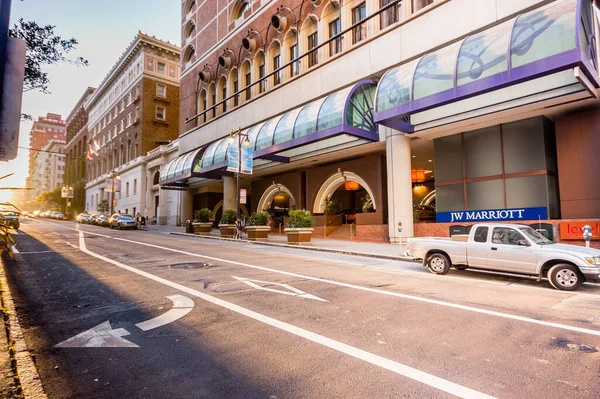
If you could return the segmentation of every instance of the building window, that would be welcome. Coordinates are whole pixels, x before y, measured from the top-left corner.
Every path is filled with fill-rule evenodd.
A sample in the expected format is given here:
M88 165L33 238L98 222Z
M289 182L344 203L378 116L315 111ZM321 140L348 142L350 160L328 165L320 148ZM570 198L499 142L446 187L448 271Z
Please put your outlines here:
M245 91L245 99L247 102L250 98L251 100L251 73L249 69L245 75L245 79L244 84L246 88Z
M129 92L127 96L127 105L130 105L133 101L133 96L131 92Z
M385 10L380 14L380 28L384 29L390 26L399 21L400 14L401 10L401 1L397 5L391 6ZM397 0L380 0L380 9L392 3Z
M258 69L259 77L258 75L259 80L263 79L265 76L265 68L264 59L260 65L259 65ZM266 80L262 80L259 84L259 93L262 93L266 91Z
M136 195L137 191L137 179L134 179L133 184L133 194Z
M120 105L121 105L120 110L120 112L123 112L125 108L125 99L122 99Z
M212 118L215 118L216 116L216 89L214 85L211 88L212 114Z
M125 127L125 123L124 119L121 119L120 124L120 132L123 132Z
M367 28L367 24L365 20L366 16L366 5L367 4L363 3L352 10L352 24L354 25L362 21L362 23L353 29L353 43L357 43L362 40L366 38Z
M273 76L273 82L274 86L275 86L281 83L282 78L282 74L281 70L279 70L281 63L281 56L282 55L278 54L277 55L273 57L273 71L275 72Z
M308 38L308 49L310 53L309 52L308 59L308 66L311 67L317 64L318 62L318 50L312 50L315 49L318 45L318 41L317 32L313 32L315 33L309 35Z
M157 64L157 72L161 75L165 75L165 71L166 67L165 63L159 62Z
M162 84L157 84L156 91L157 96L162 98L166 97L166 85Z
M126 182L126 196L129 196L129 182Z
M334 55L342 51L342 40L341 36L329 42L329 52L330 56ZM329 23L329 37L332 38L339 34L341 30L340 20L338 17L337 19Z
M222 111L224 114L227 110L227 103L225 100L227 97L227 90L226 83L227 82L223 81L221 90L221 94L222 98L221 97L222 103Z
M156 119L161 120L166 120L166 109L163 107L157 106L156 109Z
M413 4L413 12L415 12L433 3L435 1L433 0L412 0Z
M131 112L127 114L127 127L131 126L132 124L133 119L132 118L132 114Z
M236 93L239 91L239 83L237 70L236 70L233 77L233 92L234 90L233 96L234 94L233 103L234 107L238 106L239 102L239 94Z
M250 9L250 1L248 0L242 0L237 2L238 3L234 5L232 12L230 21L233 22L243 17L245 12Z

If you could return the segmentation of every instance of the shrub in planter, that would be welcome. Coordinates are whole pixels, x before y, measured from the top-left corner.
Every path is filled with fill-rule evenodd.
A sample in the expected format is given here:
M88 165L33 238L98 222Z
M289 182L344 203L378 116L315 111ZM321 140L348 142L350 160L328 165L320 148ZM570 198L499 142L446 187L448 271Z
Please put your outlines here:
M212 223L210 221L210 217L212 216L212 212L207 208L203 208L194 212L194 220L192 224L194 229L194 234L205 235L209 235L212 227Z
M310 212L306 210L289 210L289 227L284 230L286 232L289 244L306 244L310 243L313 230L312 228L313 224L313 219Z
M225 210L219 224L220 234L221 237L233 237L234 233L235 224L236 218L236 212L233 210Z
M212 215L212 211L207 208L202 208L204 209L196 210L194 213L194 222L199 223L206 223L210 222L210 218Z
M268 234L270 230L268 223L270 216L267 212L262 211L253 214L247 219L246 228L248 235L248 240L253 241L263 241L268 239Z

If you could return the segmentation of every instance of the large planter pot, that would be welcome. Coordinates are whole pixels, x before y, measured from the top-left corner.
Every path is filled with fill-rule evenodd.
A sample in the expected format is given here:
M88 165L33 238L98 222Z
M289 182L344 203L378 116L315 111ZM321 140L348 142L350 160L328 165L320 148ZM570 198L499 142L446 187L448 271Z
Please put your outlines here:
M220 236L222 237L233 238L235 228L235 224L220 224L218 225L220 232Z
M194 222L192 223L194 231L194 234L199 235L210 235L210 234L212 227L212 223L208 222Z
M283 230L287 235L288 240L288 244L303 245L310 244L312 235L314 228L287 228Z
M268 238L268 233L270 232L271 228L268 226L246 226L245 229L247 233L248 237L248 240L253 241L266 241Z

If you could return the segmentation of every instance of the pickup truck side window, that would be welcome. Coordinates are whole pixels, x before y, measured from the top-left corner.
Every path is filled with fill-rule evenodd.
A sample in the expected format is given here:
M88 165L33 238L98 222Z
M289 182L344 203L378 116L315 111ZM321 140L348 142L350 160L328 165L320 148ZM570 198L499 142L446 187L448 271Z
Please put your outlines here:
M488 227L478 227L475 232L474 236L474 240L475 242L484 243L487 241L488 231Z
M525 239L521 233L514 229L500 227L496 227L493 231L492 239L492 243L497 244L514 245L518 245L518 242Z

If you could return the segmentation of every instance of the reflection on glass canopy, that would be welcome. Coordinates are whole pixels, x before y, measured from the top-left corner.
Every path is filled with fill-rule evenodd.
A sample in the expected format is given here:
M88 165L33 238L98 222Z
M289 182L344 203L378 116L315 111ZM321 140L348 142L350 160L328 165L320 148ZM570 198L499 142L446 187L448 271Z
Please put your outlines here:
M179 178L187 178L194 171L195 167L200 161L200 155L203 149L201 148L182 155L168 162L162 170L160 177L160 184L162 184L168 180L176 180Z
M376 111L381 112L405 105L410 108L405 114L419 109L418 105L409 107L411 102L454 90L483 79L499 76L509 73L513 69L566 53L577 48L578 27L580 27L580 45L589 58L593 58L594 50L590 43L594 36L590 2L582 2L582 14L581 21L577 22L577 0L560 0L521 15L509 21L468 37L463 42L457 42L417 59L389 70L382 78L378 86L376 98ZM499 84L505 84L509 78L503 77L497 81L486 83L490 87Z
M214 155L218 146L224 141L226 140L226 138L222 138L210 144L207 148L202 159L202 168L205 168L212 165L213 163Z

